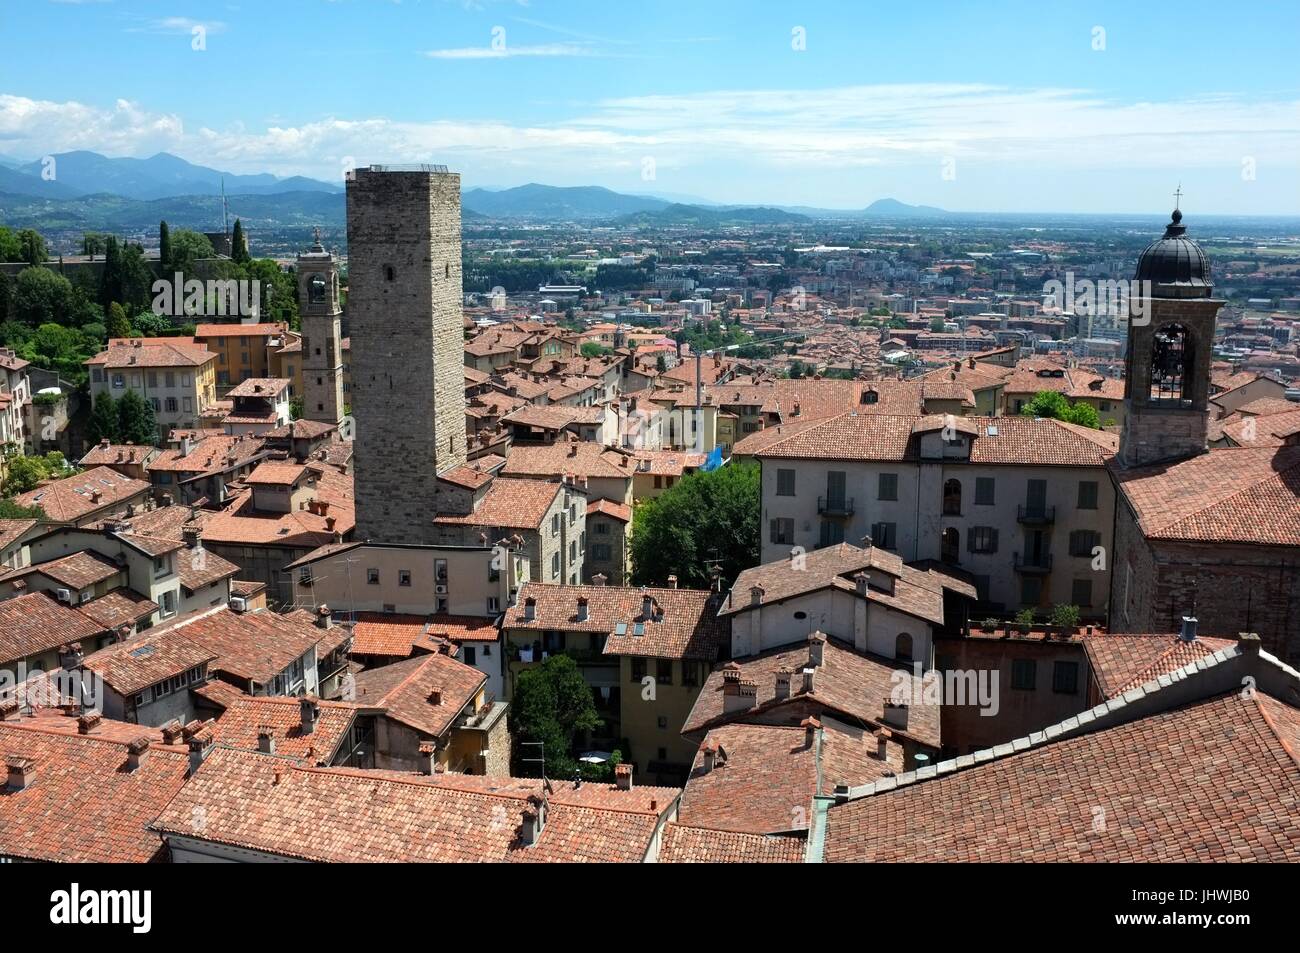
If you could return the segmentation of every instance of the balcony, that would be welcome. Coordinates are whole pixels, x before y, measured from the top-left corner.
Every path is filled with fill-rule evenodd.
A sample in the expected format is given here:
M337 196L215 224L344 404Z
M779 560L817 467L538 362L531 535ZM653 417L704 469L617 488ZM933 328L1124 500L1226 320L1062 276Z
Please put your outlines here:
M818 497L817 503L818 513L823 516L840 517L851 517L854 513L854 499L839 497Z
M1014 567L1017 572L1028 574L1046 574L1050 572L1052 567L1052 554L1025 554L1017 552L1014 556Z
M1018 506L1017 517L1019 523L1029 525L1048 525L1054 523L1055 513L1055 506L1028 506L1022 505Z

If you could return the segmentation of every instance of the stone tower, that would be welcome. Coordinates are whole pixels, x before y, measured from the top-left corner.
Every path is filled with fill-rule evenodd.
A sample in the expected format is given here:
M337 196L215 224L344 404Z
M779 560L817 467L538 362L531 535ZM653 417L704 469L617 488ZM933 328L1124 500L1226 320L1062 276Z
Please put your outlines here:
M435 165L401 169L373 166L349 172L347 187L348 258L352 413L356 426L354 451L356 538L393 543L433 543L432 520L437 511L436 476L466 462L459 175Z
M1126 414L1118 458L1123 467L1135 467L1192 456L1207 450L1210 368L1216 316L1223 302L1211 297L1213 288L1209 261L1198 244L1186 237L1181 213L1176 208L1162 238L1150 244L1139 257L1128 329L1125 389Z
M318 228L311 251L300 254L297 259L298 293L302 340L303 415L306 419L338 425L345 414L342 381L341 311L339 301L338 260L322 247Z

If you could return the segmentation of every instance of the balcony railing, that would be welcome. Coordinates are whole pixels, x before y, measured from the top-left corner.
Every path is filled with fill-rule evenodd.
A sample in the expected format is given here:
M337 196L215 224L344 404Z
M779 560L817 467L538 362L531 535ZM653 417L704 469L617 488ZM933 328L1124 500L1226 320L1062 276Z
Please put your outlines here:
M1050 572L1052 567L1052 554L1032 554L1016 553L1014 559L1014 566L1016 571L1029 574L1042 574Z
M1054 523L1055 511L1055 506L1030 506L1022 505L1018 507L1017 518L1020 523L1041 525Z
M852 516L854 512L854 499L841 497L818 497L818 514L829 516Z

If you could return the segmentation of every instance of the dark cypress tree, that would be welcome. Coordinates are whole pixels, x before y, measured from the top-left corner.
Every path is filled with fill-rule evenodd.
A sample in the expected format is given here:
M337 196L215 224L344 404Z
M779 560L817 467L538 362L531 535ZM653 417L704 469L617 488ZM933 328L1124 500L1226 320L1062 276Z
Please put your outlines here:
M0 324L8 320L11 294L11 283L6 273L0 271Z
M161 276L167 277L171 271L171 251L169 229L167 222L164 220L160 222L159 231L160 255L159 259Z
M123 300L122 283L121 254L116 237L111 235L106 239L105 250L105 257L100 284L99 302L107 314L112 302Z
M87 424L86 437L91 444L97 444L106 437L112 443L120 442L118 436L119 427L118 420L118 413L112 394L102 392L96 400L90 417Z
M132 390L128 390L121 399L117 401L118 433L120 440L125 443L148 445L154 444L158 438L158 431L156 418L152 405Z
M238 263L243 263L248 261L250 257L247 246L242 226L242 222L237 218L233 228L232 239L232 260Z

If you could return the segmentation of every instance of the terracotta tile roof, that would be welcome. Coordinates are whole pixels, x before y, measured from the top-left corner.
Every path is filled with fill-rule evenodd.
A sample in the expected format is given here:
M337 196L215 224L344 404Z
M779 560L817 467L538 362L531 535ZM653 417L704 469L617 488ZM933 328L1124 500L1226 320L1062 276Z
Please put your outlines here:
M994 418L956 418L962 430L978 426L978 434L972 439L970 464L1003 464L1027 466L1103 466L1118 450L1118 436L1050 419L1039 420L1025 417L1002 417ZM912 435L919 418L877 414L836 416L778 441L771 442L754 454L763 459L807 459L900 461L917 459L917 450Z
M100 675L108 686L121 695L128 696L215 659L214 653L191 639L186 631L166 624L153 628L87 655L84 660L85 668Z
M708 591L664 588L641 588L587 585L577 586L528 583L521 588L514 606L506 609L501 628L537 631L550 629L607 635L604 654L664 658L688 658L709 661L716 659L719 646L729 635L728 627L718 621ZM588 599L588 619L579 622L577 612L579 597ZM530 621L524 618L526 599L535 599L534 618ZM653 600L649 619L643 614L645 597ZM638 624L643 627L643 634L636 634ZM626 627L623 634L617 633L620 625Z
M226 746L256 752L259 747L259 733L266 727L274 732L275 755L300 759L308 765L324 765L330 762L343 742L362 706L349 702L310 699L317 707L318 715L312 732L303 732L302 703L306 700L295 697L272 697L239 695L230 697L225 711L202 731L198 737Z
M159 452L157 448L151 445L119 444L100 443L94 447L79 461L79 465L84 468L97 466L126 465L142 465L152 456Z
M1147 538L1292 546L1300 545L1300 506L1296 503L1300 485L1300 447L1262 448L1217 448L1183 461L1141 468L1112 470L1122 496L1132 508L1144 534Z
M593 442L572 440L561 440L549 446L515 446L510 449L502 475L551 479L570 474L580 477L616 479L632 479L635 464L623 465L624 456Z
M226 398L272 398L276 397L289 388L292 382L285 378L250 378L241 382L225 394Z
M521 841L521 818L526 802L517 796L466 792L423 781L416 776L400 777L384 772L297 767L283 759L218 747L153 825L155 830L316 861L415 862L639 862L645 857L660 818L645 812L549 804L537 843L528 847ZM196 827L195 816L202 816L202 829Z
M1300 407L1296 402L1282 398L1265 397L1253 400L1242 405L1236 409L1235 414L1261 417L1296 412Z
M429 654L358 673L355 677L355 701L372 709L382 709L388 717L431 737L439 737L450 728L459 714L486 682L487 675L446 655Z
M77 590L89 587L116 576L124 570L115 562L92 550L83 550L49 561L35 564L9 572L0 577L1 582L36 574L40 574L68 588Z
M0 665L7 665L28 657L56 649L61 645L78 641L103 632L103 626L78 610L58 602L43 592L33 592L0 602Z
M182 455L177 448L164 451L150 463L149 470L193 474L220 471L233 465L243 465L265 450L264 438L245 435L234 436L218 433L205 436L193 445L189 454ZM234 464L228 462L233 457Z
M1294 741L1299 712L1259 692L1249 699L1235 691L1083 735L1041 744L832 807L828 812L824 858L831 862L1024 861L1046 862L1300 861L1300 773L1287 742Z
M824 648L823 664L816 668L813 693L804 692L802 670L809 665L808 644L785 646L731 661L711 672L682 729L683 734L697 733L728 723L749 720L761 714L770 722L769 712L784 705L800 706L801 711L811 704L830 710L848 723L875 726L883 725L884 703L889 700L895 684L895 672L911 673L910 665L890 659L859 653L844 643L827 638ZM895 735L909 737L934 749L940 746L940 705L920 704L909 708L907 729L889 728ZM724 671L739 672L739 678L756 686L755 704L748 709L729 713L724 708ZM785 701L776 700L776 674L783 669L793 671L790 696ZM936 675L932 669L921 682L912 677L914 698L925 698L926 687Z
M58 707L36 707L24 712L18 720L4 723L14 726L30 728L53 734L87 737L126 745L142 737L150 740L150 750L165 750L175 752L188 752L188 745L179 737L175 737L173 744L167 744L162 727L145 726L104 717L96 711L90 719L83 718L81 711L72 712Z
M91 366L100 366L110 370L187 367L200 367L215 360L217 355L201 344L183 343L183 339L176 341L166 341L159 339L148 339L146 343L132 344L113 342L103 351L82 363Z
M496 477L474 512L466 515L440 514L433 519L434 524L462 525L523 529L536 529L540 527L557 495L563 490L560 482Z
M640 474L680 477L689 469L695 469L701 466L707 458L707 454L668 450L653 451L645 450L638 450L631 455Z
M801 836L751 834L686 826L678 823L665 824L658 862L664 863L804 863L806 840Z
M244 478L244 482L250 485L291 486L296 484L310 472L306 466L290 463L269 461L260 463Z
M491 481L494 477L494 473L487 468L471 463L470 463L444 471L438 475L438 479L472 490L476 489Z
M612 783L560 781L553 780L547 797L550 804L640 813L658 816L681 794L681 789L667 786L647 786L636 784L629 790L622 790ZM419 778L426 784L467 792L513 797L522 800L542 793L542 781L537 778L501 777L442 773Z
M240 337L275 336L284 335L287 331L287 325L271 322L269 323L208 323L196 325L194 335L196 339L215 337Z
M14 498L15 503L23 507L40 506L52 522L73 522L99 510L107 510L149 490L150 482L129 478L107 467L96 467L78 474L49 483ZM97 503L95 494L100 495Z
M817 727L821 741L811 740L806 728L756 724L728 724L710 730L698 751L681 798L677 820L685 825L759 834L806 830L813 811L813 796L830 793L835 783L862 784L903 771L903 749L896 743L887 744L885 762L873 757L878 745L871 733L832 723L834 727ZM715 767L705 771L705 748L714 749Z
M427 634L435 638L448 640L455 643L470 642L496 642L500 636L493 617L485 617L445 614L436 614L428 618Z
M260 436L269 440L274 439L280 440L291 439L316 439L337 430L337 425L301 418L292 421L287 425L263 432Z
M146 827L185 784L188 755L151 745L138 769L127 771L127 746L121 742L49 731L36 727L43 719L28 722L0 723L0 757L32 760L33 777L22 791L10 791L0 797L0 855L47 861L115 863L145 862L163 859L161 839ZM148 736L149 729L137 729L137 736Z
M588 518L597 515L607 516L625 523L630 523L633 515L631 507L621 503L616 503L602 498L590 502L586 510Z
M1140 686L1233 644L1237 640L1198 636L1194 641L1184 642L1178 635L1158 634L1096 634L1082 636L1081 640L1087 654L1089 663L1103 698L1111 698L1121 695L1132 688Z
M558 431L574 422L577 416L574 408L561 405L541 405L525 404L502 417L503 422L515 425Z
M427 616L374 612L358 612L353 627L352 655L371 655L409 657L417 644L434 651L438 644L426 637Z
M1279 447L1294 439L1300 432L1300 406L1285 400L1290 408L1283 412L1272 412L1259 416L1234 416L1233 421L1222 421L1221 433L1229 438L1238 447Z
M19 538L38 525L38 521L34 519L0 519L0 551L1 551L17 542Z
M159 610L159 606L144 596L128 588L118 588L79 606L77 610L89 617L106 631L115 631L122 625L134 625L151 616Z

